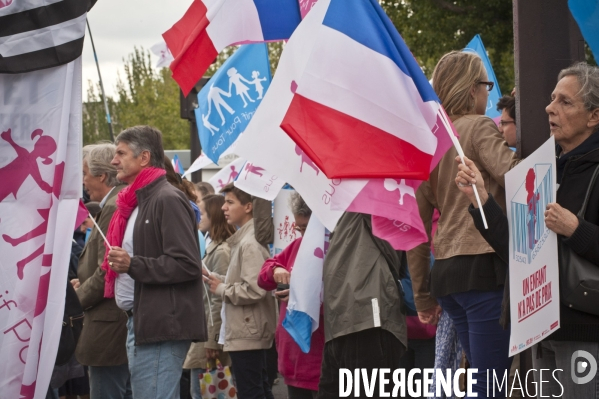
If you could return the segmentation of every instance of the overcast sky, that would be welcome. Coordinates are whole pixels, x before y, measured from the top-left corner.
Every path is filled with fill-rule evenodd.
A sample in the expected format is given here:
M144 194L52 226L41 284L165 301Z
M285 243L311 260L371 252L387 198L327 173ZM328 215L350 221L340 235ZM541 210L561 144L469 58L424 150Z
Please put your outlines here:
M88 20L91 27L105 89L109 96L113 96L116 92L117 70L124 79L123 58L134 51L134 46L143 46L148 51L152 45L162 41L162 33L169 29L174 23L180 19L191 4L192 0L99 0L88 14ZM88 80L99 82L90 39L86 36L82 57L83 67L83 93L85 102L88 85ZM153 56L151 64L155 65L157 58Z

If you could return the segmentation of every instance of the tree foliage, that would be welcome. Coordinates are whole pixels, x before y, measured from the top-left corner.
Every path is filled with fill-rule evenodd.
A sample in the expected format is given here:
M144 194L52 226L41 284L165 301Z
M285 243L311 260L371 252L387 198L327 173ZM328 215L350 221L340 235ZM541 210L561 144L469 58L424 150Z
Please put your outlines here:
M381 4L429 78L438 60L447 52L463 49L476 34L480 34L486 48L503 93L509 93L514 85L514 65L512 0L382 0Z
M172 78L168 67L157 70L152 66L149 52L141 48L135 48L133 53L124 60L125 80L121 79L120 74L117 83L117 94L115 99L108 97L109 108L111 113L115 135L119 132L128 127L141 124L156 126L163 134L164 149L184 149L189 148L189 125L187 121L180 118L180 109L179 88L177 84ZM99 89L90 82L88 90L88 102L85 106L84 119L84 144L110 139L104 111L104 106L101 101Z

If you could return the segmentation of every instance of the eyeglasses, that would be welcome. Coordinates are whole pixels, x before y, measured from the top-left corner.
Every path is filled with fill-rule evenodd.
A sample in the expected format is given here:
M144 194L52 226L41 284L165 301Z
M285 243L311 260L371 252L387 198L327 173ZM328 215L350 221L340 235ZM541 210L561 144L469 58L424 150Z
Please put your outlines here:
M303 232L304 234L307 228L307 226L297 226L297 225L293 227L294 230L303 234Z
M475 84L483 84L487 86L487 90L490 92L493 88L494 86L494 82L484 81L480 81Z
M517 122L513 121L506 121L500 120L499 125L499 126L503 127L505 126L513 123L514 124Z

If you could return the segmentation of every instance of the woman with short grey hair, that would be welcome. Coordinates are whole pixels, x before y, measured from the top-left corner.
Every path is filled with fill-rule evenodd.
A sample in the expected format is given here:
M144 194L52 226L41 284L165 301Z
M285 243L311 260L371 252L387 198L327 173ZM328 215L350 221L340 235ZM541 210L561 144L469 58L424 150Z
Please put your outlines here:
M597 182L590 187L591 177L599 166L599 68L585 63L579 63L560 71L558 82L551 96L551 101L547 108L550 130L558 146L556 150L557 181L559 185L556 202L547 205L544 215L547 228L558 234L558 239L573 252L599 267L599 186ZM596 376L589 384L575 383L571 377L575 375L573 354L577 351L588 351L595 359L599 358L599 316L570 307L562 301L560 308L560 329L538 344L533 359L533 369L554 369L563 389L553 378L550 382L549 395L560 396L562 391L565 398L599 398ZM587 209L583 217L577 217L588 190L591 190ZM560 272L566 271L571 265L559 263Z

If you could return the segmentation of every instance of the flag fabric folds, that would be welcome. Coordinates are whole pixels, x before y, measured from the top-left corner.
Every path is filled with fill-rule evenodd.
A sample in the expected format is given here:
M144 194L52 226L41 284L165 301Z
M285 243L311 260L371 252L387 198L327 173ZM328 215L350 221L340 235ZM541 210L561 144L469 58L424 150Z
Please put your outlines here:
M330 209L331 199L336 193L336 189L341 181L328 179L315 164L291 139L279 126L293 97L292 82L299 78L309 57L309 51L317 39L316 28L322 21L329 0L319 0L298 27L286 45L279 62L276 74L266 95L243 134L237 141L235 153L251 162L255 162L267 170L277 171L278 176L300 193L314 214L332 232L343 211L335 211Z
M499 86L498 82L480 35L478 34L465 46L465 51L473 51L479 55L482 60L488 76L488 81L494 82L494 86L489 95L485 115L493 119L500 118L502 112L497 110L497 104L502 95Z
M578 25L585 40L588 44L594 56L595 60L599 60L599 1L595 0L569 0L568 5L571 12Z
M437 139L431 130L435 125L440 106L437 96L401 37L376 0L330 0L323 21L316 28L317 40L309 51L309 59L301 75L293 83L294 95L281 125L283 129L329 178L397 178L428 179L430 165L437 146Z
M195 110L200 142L205 153L216 164L219 158L245 129L263 98L271 82L270 66L266 44L255 44L243 45L226 61L202 89L197 97L199 106Z
M71 239L77 220L82 178L81 172L82 122L81 57L68 64L48 69L16 75L0 75L0 93L10 93L0 108L0 156L4 160L0 170L0 291L5 308L0 310L0 345L0 396L8 398L45 398L55 361L62 326L67 275L71 249ZM15 1L9 8L31 2ZM83 217L83 208L78 215Z
M301 20L299 6L297 0L194 0L187 12L173 27L162 35L175 59L170 66L174 77L186 96L193 87L203 75L220 51L231 44L255 43L288 39Z
M289 301L285 318L281 324L293 338L304 353L309 353L312 333L318 328L320 315L324 257L329 243L325 240L326 229L316 217L311 217L299 248L295 263L291 273Z
M10 2L4 7L0 7L0 73L23 73L63 65L72 61L79 57L82 52L87 12L93 4L92 0L66 0L52 1L31 0Z

